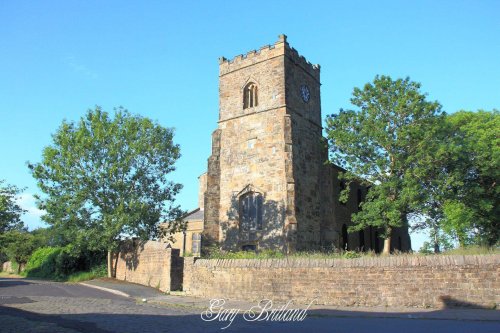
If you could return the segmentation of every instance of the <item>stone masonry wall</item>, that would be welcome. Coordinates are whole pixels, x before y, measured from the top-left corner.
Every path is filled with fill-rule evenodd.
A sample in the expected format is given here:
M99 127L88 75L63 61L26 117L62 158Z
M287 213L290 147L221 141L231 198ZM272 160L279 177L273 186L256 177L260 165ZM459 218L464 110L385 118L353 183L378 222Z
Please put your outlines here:
M297 250L305 250L316 249L320 247L320 231L322 219L330 218L321 216L321 206L325 204L321 200L321 189L328 184L321 179L322 171L321 169L326 160L321 160L322 153L321 138L321 128L300 117L292 114L292 132L293 144L292 148L293 160L293 181L295 200L295 216L298 222L297 229ZM292 182L287 185L291 186Z
M212 133L212 153L208 160L208 165L206 177L207 188L204 197L204 220L203 241L206 245L208 239L209 242L220 242L219 223L219 214L220 192L220 142L221 130L217 129Z
M25 267L25 264L20 264L20 268L18 266L18 268L14 269L13 264L11 261L6 261L8 262L3 262L1 269L1 271L9 273L17 273L19 268L20 272L24 271Z
M288 44L286 36L280 35L277 42L235 57L229 60L223 57L219 59L219 118L218 127L212 135L212 153L209 158L206 179L200 176L200 182L207 187L200 187L200 208L204 207L203 247L213 242L220 242L223 249L240 250L244 247L254 246L258 249L270 248L290 252L323 248L343 248L346 243L343 238L348 239L348 249L371 248L380 241L376 236L377 230L365 230L355 235L343 236L342 227L350 225L352 213L358 211L357 186L353 186L351 198L345 205L338 202L339 191L338 168L325 164L328 159L327 143L322 134L320 67L309 62ZM244 230L240 224L240 199L249 193L258 193L263 196L264 204L262 211L263 227L256 230ZM257 86L258 103L247 108L244 104L245 88L250 82ZM406 229L395 230L394 239L401 249L410 250L410 241ZM309 98L304 99L301 93L306 86L309 91Z
M498 307L500 303L500 255L490 255L486 256L457 256L411 257L399 256L386 258L334 259L322 259L228 260L185 260L183 289L190 295L211 298L224 298L257 301L265 298L284 302L291 299L298 304L309 304L314 298L316 304L344 306L391 306L422 307L471 306Z
M287 181L287 187L293 196L294 214L297 222L296 243L296 250L304 250L317 249L321 246L320 239L321 224L330 216L322 216L321 206L328 203L322 202L322 189L329 184L322 179L322 168L327 159L327 155L322 152L327 149L322 138L320 84L320 73L319 69L310 64L305 63L295 50L287 45L285 55L285 77L287 113L290 117L291 123L290 129L291 145L288 150L291 151L291 156L287 156L293 174L292 179ZM308 87L310 94L309 100L303 101L300 91L303 86Z
M116 279L122 280L148 286L157 288L163 291L180 290L182 285L183 259L179 254L179 249L167 248L168 244L153 241L149 241L144 243L136 242L129 242L125 243L121 246L120 251L113 259Z
M284 225L285 189L284 183L285 175L283 157L283 110L268 110L263 114L255 114L225 122L221 138L221 144L224 148L221 152L221 174L220 187L221 191L219 219L225 247L239 250L242 244L249 243L258 239L259 245L268 248L283 248L282 230ZM259 192L264 196L263 217L265 222L263 230L254 235L243 233L239 228L239 195L246 190L247 186L251 186L248 190Z
M198 199L198 208L201 208L199 209L204 210L204 206L205 194L207 190L207 173L204 173L198 177L199 182Z
M220 108L218 129L220 133L219 184L218 220L219 227L218 240L223 241L223 248L238 250L244 245L255 245L259 248L272 248L283 249L285 245L283 232L286 223L285 214L287 196L284 155L285 154L284 131L286 110L285 105L285 76L284 55L286 48L285 38L281 37L279 41L273 45L230 60L221 59L219 87ZM264 226L263 230L245 231L240 228L239 220L239 201L241 196L250 192L258 192L264 197L263 213ZM258 85L258 105L247 108L243 108L243 89L249 81ZM210 181L210 163L209 170L208 196L212 187ZM211 226L212 222L206 219L205 226ZM216 235L217 231L210 233Z

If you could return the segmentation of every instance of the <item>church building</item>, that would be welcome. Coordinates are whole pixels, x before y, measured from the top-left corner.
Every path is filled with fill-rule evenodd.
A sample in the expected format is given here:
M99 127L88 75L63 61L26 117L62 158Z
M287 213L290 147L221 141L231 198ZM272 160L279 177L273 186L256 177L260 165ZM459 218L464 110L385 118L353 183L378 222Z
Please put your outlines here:
M347 229L351 222L351 214L357 211L367 191L365 187L352 184L349 200L344 204L339 201L339 195L345 184L337 179L340 167L328 163L328 147L322 133L320 66L309 62L288 44L286 36L281 34L277 42L229 60L223 57L219 58L219 117L217 129L212 133L212 153L208 159L207 172L199 177L199 207L186 216L187 230L174 236L176 241L171 245L186 253L199 254L202 244L216 242L225 250L250 250L273 249L287 252L324 249L373 250L379 253L383 247L383 241L378 235L376 228L368 228L359 232L348 234ZM411 248L407 227L393 230L392 242L394 249L405 251Z

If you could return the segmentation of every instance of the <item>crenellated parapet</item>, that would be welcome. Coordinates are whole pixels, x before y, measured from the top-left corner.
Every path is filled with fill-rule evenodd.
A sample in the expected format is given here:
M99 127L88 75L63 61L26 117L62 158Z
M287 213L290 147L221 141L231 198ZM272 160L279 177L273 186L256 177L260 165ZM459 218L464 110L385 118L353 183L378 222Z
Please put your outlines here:
M283 34L278 36L278 40L274 44L266 45L257 50L252 50L244 54L239 55L231 59L228 59L224 57L219 57L219 74L222 76L228 73L253 65L257 63L281 56L286 56L295 64L301 67L319 81L320 65L316 64L311 64L305 57L300 55L297 50L290 46L287 41L287 36Z
M296 49L290 46L286 41L286 37L285 35L286 56L295 64L302 68L312 76L319 82L320 80L320 64L313 64L308 61L304 56L300 55Z

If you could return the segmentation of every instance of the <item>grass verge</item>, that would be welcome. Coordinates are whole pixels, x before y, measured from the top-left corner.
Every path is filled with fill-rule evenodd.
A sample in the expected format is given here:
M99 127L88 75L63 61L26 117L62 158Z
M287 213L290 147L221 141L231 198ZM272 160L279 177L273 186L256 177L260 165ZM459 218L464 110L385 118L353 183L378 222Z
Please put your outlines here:
M78 282L91 280L102 277L106 276L108 274L98 274L94 272L90 271L91 272L76 272L66 277L65 281L68 282L74 283Z
M302 251L290 254L285 254L279 251L267 250L257 251L259 252L247 251L229 252L220 250L215 248L212 248L207 255L202 257L204 259L272 259L295 258L331 259L349 259L367 257L376 257L381 256L373 251L359 252L361 251ZM485 247L472 246L464 248L460 248L436 254L427 254L416 252L401 252L397 251L391 254L391 256L423 256L446 255L483 255L500 254L500 248L491 248Z

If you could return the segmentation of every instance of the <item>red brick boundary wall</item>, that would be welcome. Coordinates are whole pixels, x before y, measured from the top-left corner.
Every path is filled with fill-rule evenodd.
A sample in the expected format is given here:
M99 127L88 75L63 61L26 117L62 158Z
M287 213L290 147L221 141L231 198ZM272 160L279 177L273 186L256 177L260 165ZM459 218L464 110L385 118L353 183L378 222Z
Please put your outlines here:
M308 304L313 300L318 304L345 306L436 307L468 306L494 308L500 307L500 255L462 256L444 256L399 256L383 258L335 259L280 259L258 260L253 259L213 260L185 258L183 289L189 295L211 298L224 298L254 301L269 299L276 301L285 301L292 300L296 303Z
M123 244L120 248L120 253L114 256L113 264L116 279L140 284L156 288L166 292L173 290L180 290L182 285L183 258L179 254L179 249L168 248L166 243L151 241L143 242L131 241Z

